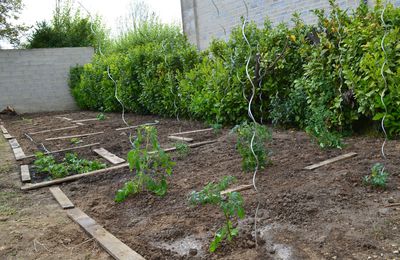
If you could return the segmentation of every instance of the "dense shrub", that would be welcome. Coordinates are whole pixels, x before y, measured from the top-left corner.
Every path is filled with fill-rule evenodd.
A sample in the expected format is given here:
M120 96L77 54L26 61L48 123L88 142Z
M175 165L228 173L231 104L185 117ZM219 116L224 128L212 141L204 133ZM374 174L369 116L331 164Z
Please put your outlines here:
M274 27L267 20L261 29L253 23L242 20L242 24L233 29L227 41L214 40L206 51L198 52L187 41L177 28L161 25L144 25L120 38L104 56L96 55L92 63L85 66L78 80L71 80L72 92L81 108L112 111L122 109L114 96L115 88L107 73L108 66L117 86L118 96L129 111L170 116L186 116L219 124L236 124L249 119L248 105L253 93L253 85L255 90L250 109L257 122L272 122L273 124L301 128L313 135L322 147L341 147L341 134L352 132L361 121L381 120L385 113L385 108L381 101L382 92L388 112L384 123L391 137L400 134L400 63L400 9L388 4L381 21L383 7L379 1L374 9L370 9L364 4L352 12L341 10L333 0L329 16L320 10L314 11L319 22L313 26L307 26L295 15L291 28L283 24ZM381 50L381 40L386 35L384 43L386 54ZM382 65L387 84L383 80L381 70Z
M96 54L91 63L84 66L79 82L75 81L71 84L72 92L79 106L83 108L97 110L101 108L106 111L116 111L122 109L115 97L115 80L117 87L117 95L128 111L140 113L150 113L168 116L175 116L179 114L187 114L186 103L179 95L178 77L193 67L198 61L198 54L195 48L189 44L185 36L181 34L177 27L158 24L143 24L141 27L122 36L110 47L104 55Z

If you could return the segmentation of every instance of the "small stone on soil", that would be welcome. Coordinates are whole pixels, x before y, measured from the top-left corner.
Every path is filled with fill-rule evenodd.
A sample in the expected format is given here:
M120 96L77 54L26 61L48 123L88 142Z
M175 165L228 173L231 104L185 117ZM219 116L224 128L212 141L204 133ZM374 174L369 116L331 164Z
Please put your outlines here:
M197 255L198 252L197 249L193 248L192 247L189 251L189 255L193 256Z

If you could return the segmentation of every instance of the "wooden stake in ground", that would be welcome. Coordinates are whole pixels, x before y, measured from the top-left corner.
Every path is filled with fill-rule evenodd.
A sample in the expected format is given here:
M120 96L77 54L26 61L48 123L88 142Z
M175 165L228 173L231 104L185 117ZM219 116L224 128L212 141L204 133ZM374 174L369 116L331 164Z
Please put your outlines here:
M62 191L59 187L53 187L49 189L53 196L59 204L63 209L67 209L74 208L74 205Z
M113 164L119 164L125 162L125 160L119 157L103 148L98 148L100 149L94 149L93 151L99 155Z
M102 131L100 132L90 133L74 135L67 136L63 136L50 138L45 139L46 141L59 140L64 139L68 139L82 137L97 135L105 133Z
M320 167L324 166L331 163L346 159L351 158L357 155L358 154L354 152L350 152L352 153L349 153L342 155L326 160L319 163L308 166L303 169L309 170L313 170Z
M118 239L98 224L91 218L78 208L76 208L67 210L67 214L72 220L78 224L90 235L100 244L102 248L106 250L114 259L123 260L144 260L144 258L136 252L123 243Z

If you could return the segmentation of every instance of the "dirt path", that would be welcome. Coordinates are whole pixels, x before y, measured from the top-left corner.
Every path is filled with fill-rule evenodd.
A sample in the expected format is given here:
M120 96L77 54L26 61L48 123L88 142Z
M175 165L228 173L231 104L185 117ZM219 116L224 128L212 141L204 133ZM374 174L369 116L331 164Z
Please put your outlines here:
M111 259L108 255L76 225L69 219L52 198L47 189L26 193L20 191L19 169L17 167L13 155L7 142L1 135L0 138L0 259Z

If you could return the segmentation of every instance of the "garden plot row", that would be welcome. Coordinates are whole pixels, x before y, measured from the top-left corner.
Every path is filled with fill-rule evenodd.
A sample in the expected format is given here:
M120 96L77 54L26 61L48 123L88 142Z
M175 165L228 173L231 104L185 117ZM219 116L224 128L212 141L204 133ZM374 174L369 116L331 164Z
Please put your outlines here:
M265 257L281 256L287 253L296 258L311 258L302 249L307 248L308 252L314 252L316 258L348 258L357 253L360 259L373 254L378 250L354 247L355 240L367 237L379 246L395 241L395 237L389 237L389 241L382 241L365 234L369 228L368 223L386 202L387 197L395 197L399 195L395 185L399 182L399 178L394 176L387 193L381 195L369 192L367 188L359 185L367 165L371 165L375 157L371 155L380 142L360 139L351 140L345 150L322 151L311 144L309 139L302 133L284 133L276 134L271 144L273 163L259 173L258 188L261 193L255 194L250 190L244 191L245 210L248 216L239 222L240 233L237 239L231 242L223 243L223 247L216 253L216 257L227 257L231 259L257 259ZM104 174L93 174L64 186L63 190L79 209L86 213L100 225L120 239L128 246L147 258L159 257L163 259L193 256L204 258L213 257L207 251L208 244L221 221L220 212L213 207L190 207L185 197L194 190L199 190L209 181L216 180L226 175L234 175L238 181L237 186L249 183L250 176L243 174L241 170L241 161L235 149L235 141L229 136L224 135L219 138L217 143L201 146L184 158L177 160L174 172L169 181L168 194L162 198L155 197L147 193L140 194L122 204L115 203L112 198L125 182L132 178L132 174L121 166ZM264 243L255 248L253 229L254 219L251 215L259 202L260 212L257 222L260 238ZM182 131L172 131L169 123L161 122L158 128L164 141L169 142L168 134ZM349 236L339 239L334 237L335 232L325 233L327 226L344 234L350 230L356 233L361 232L363 237ZM387 163L390 170L400 162L395 158ZM325 235L322 246L314 244L315 238ZM392 221L400 220L395 210L389 216ZM357 226L347 226L354 218L358 220ZM331 158L306 170L305 167ZM378 224L389 220L384 218L376 220ZM388 154L397 152L388 146ZM355 156L354 151L358 154L357 159L350 159ZM105 148L115 154L113 149ZM337 248L343 249L339 254ZM376 204L370 203L377 200Z
M108 131L105 135L105 131L82 133L86 130L81 126L74 125L70 126L65 126L58 128L49 126L47 129L37 130L31 129L31 131L23 135L30 140L33 149L40 144L42 148L47 150L42 152L45 158L35 161L35 166L30 166L24 165L21 167L24 178L24 182L29 182L34 179L34 182L47 181L40 184L29 185L25 185L23 189L30 189L64 181L74 180L82 176L70 176L56 180L46 180L51 176L36 177L41 175L34 171L41 167L47 169L45 164L43 167L40 162L46 163L46 160L50 160L49 155L54 157L54 162L63 158L71 157L70 152L76 152L80 155L69 159L72 161L79 161L80 157L91 158L96 158L95 155L104 158L99 162L103 167L96 167L91 171L86 170L84 176L88 174L105 172L115 169L115 167L106 167L105 162L113 164L123 164L116 167L128 167L124 159L118 156L101 146L102 142L107 147L107 141L104 137L111 134L111 139L116 139L112 135L113 131ZM100 142L91 142L88 144L81 144L65 148L60 147L63 143L68 143L68 139L79 138L93 137L98 135L102 135L101 139L96 139ZM107 122L98 122L98 118L74 119L63 116L61 117L57 116L54 118L67 121L73 124L87 122L91 123L90 129L96 128L99 129L98 123L109 123ZM189 132L175 133L176 137L167 135L167 140L175 140L192 142L194 138L186 138L181 135L201 133L206 131L210 133L212 129L204 129L200 130L192 130ZM107 130L114 130L114 132L132 131L142 125L157 125L158 121L148 123L144 123L130 127L116 128L111 124L106 124ZM120 149L126 154L131 145L129 141L126 133L118 138L126 142L124 149ZM16 156L17 160L28 160L32 162L36 155L27 155L20 153ZM192 143L189 147L193 147L209 143L209 141ZM48 151L46 147L55 147L54 142L57 142L57 147L62 149ZM17 142L16 139L12 139L13 145L18 147L21 152L22 149ZM47 137L52 134L61 132L64 134L56 137ZM166 149L166 151L172 151L176 149L174 147ZM34 174L29 174L29 169L33 170ZM118 146L118 140L113 140ZM29 178L31 175L35 178ZM98 148L93 147L98 145Z

